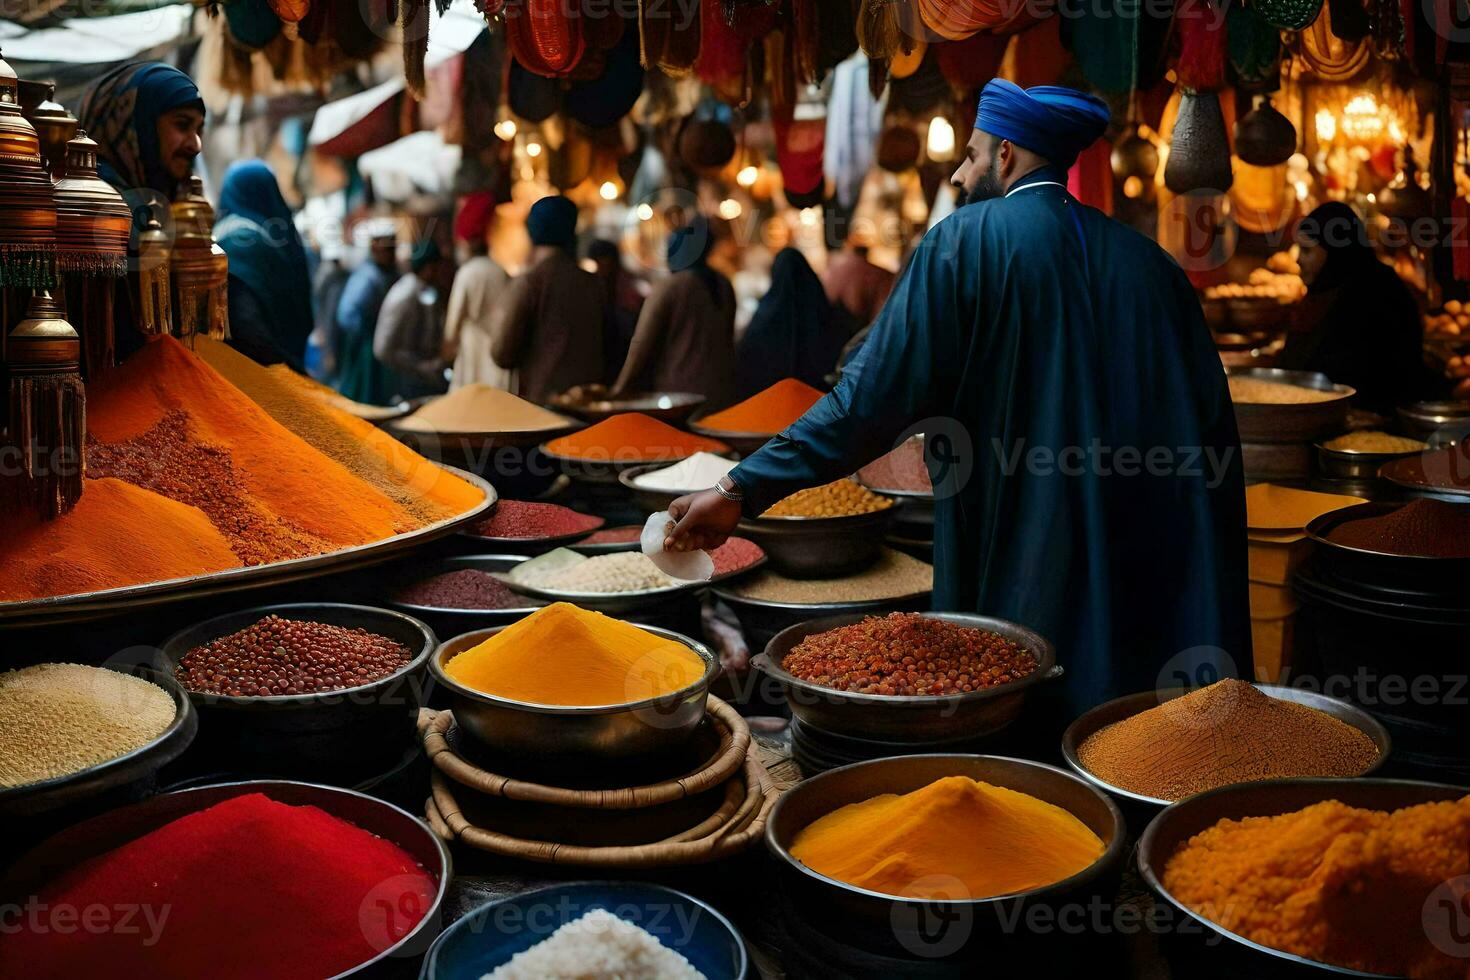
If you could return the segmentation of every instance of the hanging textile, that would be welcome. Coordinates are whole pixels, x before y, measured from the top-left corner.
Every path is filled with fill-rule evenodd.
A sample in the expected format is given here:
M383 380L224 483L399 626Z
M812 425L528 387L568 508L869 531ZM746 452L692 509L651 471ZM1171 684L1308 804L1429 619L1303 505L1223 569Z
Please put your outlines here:
M820 64L821 52L820 27L820 13L816 0L787 0L786 9L791 20L794 61L793 65L798 82L809 85L816 84L822 76Z
M681 78L691 74L700 57L701 35L702 27L699 7L695 5L685 8L668 0L639 0L639 26L641 63L645 69L657 68L672 77Z
M826 127L823 168L834 184L834 197L841 208L850 209L856 205L864 179L873 162L874 149L881 129L886 100L873 97L868 88L868 58L859 51L837 66L833 71Z
M700 35L700 54L696 67L697 76L712 88L720 99L733 105L742 106L748 103L752 95L751 55L756 46L776 25L778 8L773 5L740 3L732 5L725 0L702 0Z
M504 79L506 54L503 32L492 32L487 29L479 34L464 53L459 104L461 115L461 137L465 158L477 158L481 151L496 144L498 140L493 131L499 113Z
M777 161L782 175L783 189L789 205L798 209L820 205L824 197L824 179L823 166L826 120L824 115L819 115L820 106L803 103L803 110L811 108L811 113L803 112L807 118L797 117L788 122L772 121L776 139Z
M1250 93L1265 93L1277 91L1280 86L1280 66L1282 46L1279 31L1264 19L1255 8L1232 2L1228 12L1226 29L1230 67L1238 87Z
M1050 18L1033 29L1014 36L1011 40L997 75L1024 88L1045 84L1058 84L1074 65L1073 57L1063 44L1061 36L1062 18Z
M1076 17L1060 18L1062 41L1071 52L1086 79L1093 88L1105 92L1128 92L1134 88L1139 79L1139 6L1126 0L1101 0L1098 7L1083 5Z
M1315 20L1301 35L1301 56L1303 64L1318 79L1324 82L1342 82L1353 78L1367 65L1371 57L1371 47L1367 40L1349 41L1341 39L1332 31L1331 7L1324 5Z
M948 42L935 45L939 69L951 86L968 94L981 87L994 77L999 70L1010 40L1007 36L988 34L976 34L964 40Z
M931 48L917 69L906 78L893 77L889 86L888 104L892 108L900 108L916 116L922 115L944 104L950 93L950 88L939 69L937 56Z
M856 29L860 0L825 0L821 5L821 21L819 27L819 74L823 77L858 50Z
M1217 91L1225 87L1226 43L1225 18L1219 6L1209 0L1181 0L1176 8L1175 21L1180 37L1180 52L1176 71L1179 86L1198 91Z
M1280 30L1297 31L1304 29L1316 19L1323 4L1323 0L1255 0L1253 6L1266 21Z
M630 111L642 92L645 75L639 60L638 36L628 29L614 48L605 56L601 76L591 80L574 82L566 92L564 102L567 114L578 122L595 129L614 125Z
M1068 191L1081 203L1094 207L1109 215L1113 213L1114 206L1113 195L1115 183L1111 164L1112 146L1105 138L1100 138L1080 154L1068 174Z
M899 9L904 0L863 0L857 23L857 39L862 50L871 59L878 61L887 61L902 49L910 49L913 44L913 38L905 35L902 30Z
M567 77L574 71L587 49L582 17L568 17L560 0L509 0L504 11L507 39L511 53L517 62L535 74L555 78Z
M1022 30L1050 14L1052 7L1051 2L1016 3L1011 0L915 0L916 9L926 28L942 39L953 41L963 40L980 32L1007 34Z

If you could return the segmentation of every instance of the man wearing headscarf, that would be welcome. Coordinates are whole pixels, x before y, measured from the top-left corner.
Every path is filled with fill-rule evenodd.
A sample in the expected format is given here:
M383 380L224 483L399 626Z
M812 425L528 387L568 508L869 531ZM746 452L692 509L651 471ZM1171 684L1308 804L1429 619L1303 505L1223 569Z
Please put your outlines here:
M491 356L491 318L495 303L506 290L509 280L503 269L489 254L489 239L496 200L491 192L483 190L464 196L454 224L454 236L469 255L456 271L450 293L444 331L443 361L453 365L450 389L477 383L485 383L509 391L515 392L515 373L498 367Z
M603 317L602 294L595 276L579 267L574 253L578 213L575 203L562 196L548 196L535 203L526 217L526 227L533 245L528 269L513 281L492 316L492 358L503 369L516 371L519 396L539 403L574 386L598 382L603 374Z
M753 517L790 492L845 476L889 450L910 432L925 432L936 496L934 609L981 612L1024 624L1051 640L1066 677L1036 705L1037 734L1053 739L1062 720L1115 695L1251 671L1242 469L1235 423L1224 375L1194 293L1181 269L1154 242L1073 199L1066 190L1067 167L1104 132L1109 113L1100 99L1061 87L1021 88L997 79L981 94L976 128L952 182L971 202L929 230L837 389L708 492L681 498L670 509L679 520L668 545L688 549L722 542L743 514Z
M236 161L227 169L221 187L214 235L229 257L229 283L230 345L261 364L286 363L299 372L304 369L307 340L314 327L311 304L311 287L305 251L275 176L263 160Z
M443 306L434 285L444 257L433 238L426 238L416 244L410 259L410 272L397 280L389 289L382 303L374 335L373 355L390 373L388 394L406 400L445 392L444 370L445 362L441 356L443 341Z
M701 216L671 234L667 244L668 276L655 285L641 311L627 358L612 390L615 397L637 391L688 392L705 396L707 409L725 408L734 400L734 322L737 302L732 285L725 275L710 266L708 259L716 238L715 229Z
M392 220L384 218L359 226L361 235L368 243L368 257L353 270L344 286L336 308L336 388L345 398L367 404L386 404L391 396L389 373L374 355L374 344L381 307L390 288L399 277L396 259L397 237Z

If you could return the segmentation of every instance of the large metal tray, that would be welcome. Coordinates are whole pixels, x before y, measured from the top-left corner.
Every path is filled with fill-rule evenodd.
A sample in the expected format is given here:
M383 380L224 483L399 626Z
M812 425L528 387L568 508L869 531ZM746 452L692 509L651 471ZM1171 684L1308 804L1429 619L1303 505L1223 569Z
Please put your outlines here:
M0 604L0 629L61 624L138 610L180 600L287 583L383 562L427 541L447 535L485 512L498 500L494 487L481 477L451 466L441 467L483 491L483 502L459 515L384 540L318 555L256 566L227 569L218 572L90 592Z
M570 602L587 609L610 614L618 614L643 610L667 600L697 592L739 576L753 572L765 566L769 558L764 555L748 566L713 576L709 581L692 581L671 587L611 593L593 592L578 592L537 588L505 579L506 584L522 594L548 602Z
M1346 429L1351 397L1357 393L1351 386L1333 383L1322 373L1251 367L1226 369L1228 375L1336 393L1337 397L1329 400L1306 403L1261 403L1233 402L1241 443L1308 443L1338 434Z

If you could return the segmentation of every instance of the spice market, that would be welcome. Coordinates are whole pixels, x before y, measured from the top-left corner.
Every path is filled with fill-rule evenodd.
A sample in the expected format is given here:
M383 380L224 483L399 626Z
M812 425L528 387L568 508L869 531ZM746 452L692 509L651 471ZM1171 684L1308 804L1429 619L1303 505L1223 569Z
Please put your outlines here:
M336 0L25 3L0 12L0 824L0 977L316 980L851 980L1090 975L1156 980L1361 976L1470 980L1470 233L1470 39L1451 0L1172 0L1137 6L945 0L443 0L359 5Z

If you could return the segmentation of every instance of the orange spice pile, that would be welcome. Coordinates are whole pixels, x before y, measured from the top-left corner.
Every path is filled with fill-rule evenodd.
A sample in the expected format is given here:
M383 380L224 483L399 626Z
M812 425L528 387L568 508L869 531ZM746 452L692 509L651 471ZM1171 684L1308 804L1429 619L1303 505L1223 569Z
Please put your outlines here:
M623 413L608 418L585 429L551 441L544 446L546 452L558 456L594 462L628 462L678 460L702 451L719 454L727 452L729 447L722 442L684 432L656 419L641 413Z
M698 424L705 429L725 433L745 433L775 435L794 422L823 397L823 393L794 378L788 378L735 405L697 420Z

